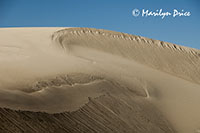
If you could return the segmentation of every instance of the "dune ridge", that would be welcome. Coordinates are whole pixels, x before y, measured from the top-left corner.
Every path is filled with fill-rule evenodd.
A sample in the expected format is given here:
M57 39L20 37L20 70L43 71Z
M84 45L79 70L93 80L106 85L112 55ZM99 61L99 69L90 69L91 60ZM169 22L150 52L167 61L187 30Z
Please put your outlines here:
M83 97L87 98L87 100L80 98L82 100L76 108L68 105L72 104L68 102L64 104L67 108L64 109L70 111L62 111L50 109L42 111L42 108L38 106L38 109L34 110L34 105L32 104L33 109L29 108L21 107L10 107L13 109L4 108L0 108L0 131L7 132L14 132L18 133L23 132L57 132L76 133L80 132L85 133L92 132L117 132L119 133L124 132L128 133L137 132L158 132L162 133L167 132L173 133L175 131L173 127L163 115L152 103L145 99L147 96L144 90L138 86L131 86L132 88L121 82L116 82L116 80L108 79L104 79L100 77L93 76L82 73L73 73L75 74L61 75L54 78L46 79L42 79L33 85L38 88L33 91L27 93L32 94L37 93L40 91L45 91L45 89L51 89L52 92L54 88L58 89L62 86L65 90L68 86L73 87L74 94L76 89L76 83L82 87L87 83L92 83L95 81L100 81L94 86L89 85L85 87L91 88L89 95L79 92L76 93L81 93L79 97ZM74 95L70 96L68 93L67 97L71 97L72 103L75 104L78 97ZM95 92L97 89L100 93L99 95L95 95L90 92ZM87 93L88 93L87 89L83 88ZM53 91L57 94L59 92ZM17 106L21 106L20 104Z
M170 43L138 36L117 32L100 29L88 28L65 28L67 29L60 30L56 32L52 35L52 39L60 46L66 50L70 51L70 47L77 46L81 46L96 49L105 52L119 55L123 57L129 58L140 63L147 65L160 70L185 79L200 84L200 74L199 76L200 70L200 50L195 49L182 46ZM91 38L91 39L89 44L87 38ZM82 43L75 43L80 41Z
M127 40L141 42L145 42L145 43L159 46L175 50L180 50L184 52L192 53L195 56L200 56L197 54L200 54L200 51L196 49L183 46L175 44L152 39L140 36L138 36L126 33L119 32L106 30L102 29L88 28L68 28L60 30L59 30L53 33L52 35L52 39L55 40L60 41L58 42L62 43L62 36L69 33L74 35L89 34L93 34L107 36L118 39L122 39Z

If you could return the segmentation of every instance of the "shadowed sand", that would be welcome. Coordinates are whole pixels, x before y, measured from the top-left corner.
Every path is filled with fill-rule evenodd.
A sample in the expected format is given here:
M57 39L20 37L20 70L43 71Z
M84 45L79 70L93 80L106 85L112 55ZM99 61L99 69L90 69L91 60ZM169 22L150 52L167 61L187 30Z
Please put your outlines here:
M197 132L200 127L200 109L198 101L200 101L200 63L200 51L198 50L160 41L118 32L88 28L2 28L0 31L0 89L0 131L7 132L113 132L145 132L179 132L184 133L193 132Z

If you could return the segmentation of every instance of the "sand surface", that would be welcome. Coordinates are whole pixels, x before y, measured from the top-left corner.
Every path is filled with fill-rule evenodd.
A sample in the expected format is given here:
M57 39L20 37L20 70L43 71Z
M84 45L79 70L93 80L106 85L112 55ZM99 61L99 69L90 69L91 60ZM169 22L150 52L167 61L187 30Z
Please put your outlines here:
M199 104L200 98L200 50L189 48L169 43L137 36L111 31L88 28L0 28L0 119L0 130L10 132L43 132L47 126L46 132L52 132L56 131L65 132L166 132L195 133L200 132L200 108ZM72 121L70 126L68 121ZM80 128L75 128L78 124ZM22 118L26 117L27 121ZM10 124L15 126L9 127ZM40 122L39 118L43 119Z

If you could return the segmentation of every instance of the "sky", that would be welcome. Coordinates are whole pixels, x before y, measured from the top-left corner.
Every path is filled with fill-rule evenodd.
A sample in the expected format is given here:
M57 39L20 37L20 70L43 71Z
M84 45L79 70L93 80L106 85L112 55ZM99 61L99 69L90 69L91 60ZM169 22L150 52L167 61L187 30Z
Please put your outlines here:
M160 40L177 44L195 48L200 49L200 0L0 0L0 27L87 27L117 31L146 37L158 40ZM161 8L163 12L169 12L173 15L174 8L175 9L180 12L190 12L190 16L167 16L163 19L159 16L142 16L142 10L155 12ZM133 10L136 9L140 12L139 16L133 16Z

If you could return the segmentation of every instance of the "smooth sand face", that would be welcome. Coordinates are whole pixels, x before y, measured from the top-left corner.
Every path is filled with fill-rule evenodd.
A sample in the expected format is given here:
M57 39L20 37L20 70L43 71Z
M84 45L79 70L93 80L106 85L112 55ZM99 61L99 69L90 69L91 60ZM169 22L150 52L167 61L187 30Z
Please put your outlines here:
M87 103L87 97L99 97L108 90L99 89L99 86L103 87L108 86L113 89L107 91L120 97L120 91L116 90L110 85L109 80L118 81L126 85L135 88L135 91L140 91L145 94L144 99L155 105L165 116L178 132L188 133L189 132L197 132L200 127L200 108L199 104L200 98L200 76L200 71L198 67L200 63L199 51L197 50L170 44L163 44L158 41L153 41L149 39L127 35L109 31L91 29L81 28L68 29L58 32L62 28L5 28L0 30L0 106L9 108L36 111L57 112L70 111L75 110ZM60 75L70 73L84 73L97 76L102 78L89 82L84 82L84 84L75 84L71 86L66 85L48 88L46 87L35 91L33 86L37 81L44 80Z

